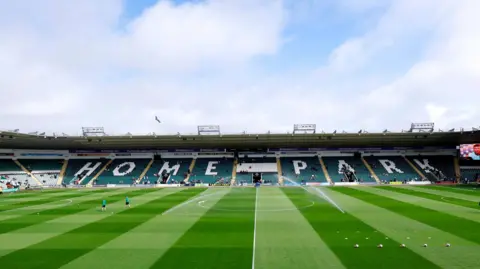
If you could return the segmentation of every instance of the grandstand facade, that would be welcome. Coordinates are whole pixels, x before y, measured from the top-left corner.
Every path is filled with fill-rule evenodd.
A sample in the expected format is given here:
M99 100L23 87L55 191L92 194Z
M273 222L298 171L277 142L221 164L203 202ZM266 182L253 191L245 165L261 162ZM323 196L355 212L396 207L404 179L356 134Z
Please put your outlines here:
M0 133L0 183L2 188L20 187L85 186L176 185L186 184L203 186L220 185L252 185L254 175L260 175L263 184L274 185L306 184L311 185L388 184L426 184L432 182L446 182L475 181L479 178L480 164L459 159L458 145L480 141L480 132L423 133L339 134L294 134L232 135L150 136L111 136L98 138L86 137L43 137L14 133Z

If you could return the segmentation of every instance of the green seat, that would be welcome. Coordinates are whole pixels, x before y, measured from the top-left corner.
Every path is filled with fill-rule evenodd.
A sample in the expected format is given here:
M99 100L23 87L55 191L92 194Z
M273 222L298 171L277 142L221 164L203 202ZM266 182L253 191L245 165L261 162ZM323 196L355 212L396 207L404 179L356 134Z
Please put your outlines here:
M190 177L190 182L205 183L214 183L222 179L226 182L230 182L231 181L233 166L233 158L197 158L193 170Z
M64 160L62 159L19 159L19 162L26 168L34 173L34 172L49 171L56 171L60 172L60 169L61 171Z
M91 179L101 170L108 161L107 159L70 159L63 179L63 184L73 184L74 180L76 179L78 174L82 174L86 175L81 182L82 185L88 184Z
M140 183L144 183L146 179L152 183L157 181L162 182L160 177L163 171L170 173L170 177L167 183L170 183L174 181L179 182L183 181L187 175L189 169L193 158L164 158L161 160L155 160L143 179L142 178Z
M280 157L282 171L282 175L284 179L284 184L288 184L288 181L291 180L295 182L300 183L302 180L306 182L320 182L325 183L327 182L326 178L319 161L318 157Z
M361 182L376 182L374 178L371 175L368 169L364 164L361 158L350 156L346 156L342 157L322 157L323 160L330 177L333 182L341 182L344 176L341 170L343 164L348 164L355 172L356 178Z
M22 172L22 170L13 160L5 159L0 159L0 172Z
M131 184L139 178L146 167L150 161L150 159L115 159L100 175L95 182L96 185L117 184Z
M237 167L236 182L237 184L246 183L250 184L254 181L252 176L254 172L249 171L250 167L251 166L247 164L251 164L256 166L260 169L268 169L261 172L263 182L267 183L276 184L278 183L278 179L277 162L276 158L268 157L251 157L247 158L241 157L243 158L239 158ZM269 167L273 167L275 169L270 170ZM245 170L241 170L243 166Z
M448 179L455 179L454 156L409 156L407 157L414 166L423 173L426 178L433 181L436 181L438 177L433 176L432 174L427 172L433 169L437 169Z
M420 176L402 156L369 156L364 158L369 164L374 171L378 178L382 181L392 181L417 180L421 180Z

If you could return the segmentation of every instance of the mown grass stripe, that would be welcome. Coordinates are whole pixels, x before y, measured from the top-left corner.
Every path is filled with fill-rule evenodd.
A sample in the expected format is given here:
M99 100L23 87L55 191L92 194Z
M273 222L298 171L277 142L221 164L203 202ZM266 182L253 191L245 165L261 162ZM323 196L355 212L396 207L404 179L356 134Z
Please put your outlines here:
M100 205L101 201L97 198L98 199L89 200L82 202L68 205L68 206L59 207L25 215L20 217L0 221L0 234L8 233L20 229L25 228L32 225L35 225L52 220L59 217L62 217L80 212L96 206ZM144 194L147 192L157 191L154 189L150 189L148 190L142 189L138 190L134 190L127 193L114 194L114 195L108 197L107 201L112 202L119 201L125 198L126 194L132 197ZM103 193L107 194L110 192L105 192Z
M340 204L348 212L379 231L388 236L387 241L392 239L405 244L410 249L434 263L442 268L455 269L474 269L478 268L478 258L476 254L480 252L480 245L474 243L463 239L444 231L435 228L391 211L366 202L333 190L329 188L324 190L331 198ZM452 247L448 248L444 246L447 243L451 243ZM427 248L422 247L425 243L429 244ZM404 251L400 248L396 247L397 251Z
M389 198L385 196L379 195L364 191L360 188L334 188L334 190L339 192L378 206L426 224L444 231L448 232L457 236L476 243L480 243L480 234L479 223L477 222L465 219L441 212L416 205Z
M71 194L78 193L78 191L66 190L54 192L49 193L37 194L28 195L14 194L0 195L0 207L1 205L12 204L31 200L40 200L45 198L46 197L56 197Z
M317 203L313 206L300 211L321 238L324 241L347 268L387 268L391 269L420 268L440 268L432 263L408 248L399 250L400 243L393 240L385 240L385 235L380 232L374 232L375 229L348 213L342 213L332 206L318 197L299 188L282 188L291 201L299 207L305 199L316 199ZM376 248L379 243L385 246L381 249ZM361 246L357 249L353 246L357 243Z
M15 251L31 246L81 227L101 220L112 216L105 213L100 210L100 202L104 197L98 194L89 196L89 200L97 200L98 204L79 213L59 217L52 220L27 227L13 232L0 235L0 257ZM180 189L173 188L159 191L148 191L143 195L135 196L132 202L136 205L140 205L153 200L180 190ZM126 210L124 199L108 204L108 208L109 212L120 212ZM121 189L119 193L127 193L132 189ZM97 199L91 199L95 196Z
M421 188L431 189L438 190L453 192L471 195L476 196L480 196L480 186L474 186L476 187L470 186L471 187L452 186L441 186L433 185L429 185L427 186L421 186Z
M443 197L451 197L471 202L478 203L478 201L480 201L479 197L474 196L476 195L471 195L455 192L451 192L443 190L430 189L424 188L419 188L416 186L402 186L401 188L413 190L420 192L428 193L437 195Z
M299 268L306 269L331 268L341 269L345 268L341 262L328 246L317 234L310 224L304 217L299 210L305 207L311 206L313 201L309 199L302 201L302 206L298 207L278 188L260 188L257 207L257 222L256 253L255 268L260 269L268 268L283 269Z
M419 191L417 191L414 189L407 189L400 187L382 187L382 189L386 189L387 190L405 194L410 195L412 195L428 199L445 203L467 207L475 209L480 209L478 203L457 198L451 197L445 197L435 194L427 193Z
M46 190L23 190L18 192L12 193L5 193L1 195L0 194L1 199L12 199L28 197L37 196L59 193L65 192L65 189L50 189Z
M69 193L65 193L65 194L59 196L49 197L43 197L40 199L21 201L14 203L8 204L1 207L0 208L0 212L3 212L13 210L20 208L25 207L50 203L56 201L60 199L66 199L88 195L88 193L77 193L73 194ZM99 191L101 192L105 192L112 191L106 189L104 190Z
M240 269L251 268L252 262L253 239L255 204L255 188L241 188L233 189L220 200L202 217L159 259L150 268L174 269L183 268L196 268L223 269L227 268L234 269Z
M208 195L208 203L204 203L201 207L196 203L189 203L167 214L158 214L152 219L142 224L134 229L107 243L62 267L61 269L98 268L133 269L134 268L148 268L154 263L209 210L219 200L230 190L228 189L218 189L212 188L202 193L202 197ZM118 257L121 252L122 258Z
M0 258L0 263L7 268L20 268L24 269L33 268L58 268L83 255L128 231L145 222L175 205L183 202L205 190L203 189L188 189L165 196L110 216L101 220L94 222L23 249L11 253ZM32 257L32 259L25 259L25 257ZM106 215L111 212L105 212Z
M123 193L130 190L124 189L118 189L118 190L106 192L95 192L79 197L73 198L66 200L60 200L53 202L41 205L35 205L27 207L20 208L15 210L2 212L0 214L0 222L6 220L20 217L35 213L39 213L42 211L53 209L71 204L72 203L78 203L94 199L100 197L111 196L119 193Z
M362 191L371 193L383 196L399 201L415 205L435 211L441 212L449 215L473 221L480 223L480 215L478 210L466 207L445 203L424 198L418 196L405 194L384 189L380 188L362 188Z

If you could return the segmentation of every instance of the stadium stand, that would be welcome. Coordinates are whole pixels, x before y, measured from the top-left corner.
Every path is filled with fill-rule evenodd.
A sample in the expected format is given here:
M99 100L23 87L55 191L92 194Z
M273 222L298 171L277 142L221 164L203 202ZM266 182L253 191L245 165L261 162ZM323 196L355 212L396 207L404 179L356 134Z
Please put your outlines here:
M474 182L478 182L480 179L480 167L476 166L472 166L474 167L462 167L460 171L461 171L461 181L464 183Z
M45 186L53 186L57 185L57 180L59 176L64 160L54 159L19 159L19 162L29 171Z
M319 160L319 158L315 156L316 157L284 157L280 158L281 162L282 172L283 177L286 177L299 183L304 182L321 182L326 183L327 181L326 177L322 170Z
M10 159L0 159L0 179L3 183L2 182L4 188L6 183L12 183L19 184L22 186L37 186L39 185L37 181L33 179L31 175L27 174L27 172L22 169L16 162Z
M248 183L252 183L252 177L253 173L261 173L262 181L267 184L274 184L278 183L278 173L277 162L276 158L268 157L243 157L238 160L236 179L237 184Z
M149 159L114 159L105 169L94 181L94 185L119 184L132 184L137 181L146 167L150 161Z
M155 182L163 184L173 183L177 182L178 183L183 181L187 178L189 170L192 160L192 158L165 158L163 159L154 160L154 161L151 167L147 172L144 178L140 179L140 184L145 184L145 182L155 183ZM162 175L166 176L164 179Z
M63 183L67 185L84 185L88 184L93 177L102 169L109 160L105 159L70 159L64 176Z
M354 174L353 179L360 182L375 182L375 180L372 176L367 168L364 164L361 158L351 156L337 157L329 157L322 157L324 163L328 173L330 177L333 182L338 182L347 181L346 177L342 169L345 164L346 170L353 170Z
M407 158L417 169L421 171L426 178L431 181L455 180L454 156L408 156Z
M404 157L400 156L366 156L365 159L371 167L375 173L382 182L399 181L409 181L413 180L417 181L421 181L423 179L421 177L410 164L406 161Z
M190 182L199 183L205 183L212 184L221 181L224 183L230 182L232 176L233 162L233 158L197 158L193 169L190 176Z

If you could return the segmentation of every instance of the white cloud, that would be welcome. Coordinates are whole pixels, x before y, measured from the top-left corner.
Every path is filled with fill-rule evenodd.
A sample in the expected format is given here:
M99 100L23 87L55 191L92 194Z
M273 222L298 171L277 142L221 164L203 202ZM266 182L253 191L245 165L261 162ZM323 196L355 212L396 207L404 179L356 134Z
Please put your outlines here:
M62 8L63 2L51 0L39 3L28 1L4 2L0 3L0 85L0 98L3 104L0 116L1 128L78 133L81 126L105 126L107 131L119 133L178 132L194 132L197 124L220 124L225 132L242 132L288 131L294 123L315 123L325 131L366 129L375 130L407 128L411 122L435 121L440 128L478 125L479 111L475 100L480 99L480 33L476 25L480 25L480 18L474 10L480 10L479 1L427 0L423 1L401 0L360 2L349 0L339 1L338 8L347 8L356 12L381 7L386 10L379 20L361 35L352 37L332 51L328 63L317 63L319 69L302 75L269 71L269 77L261 77L255 72L268 70L269 66L251 63L260 56L279 57L284 40L283 31L291 15L280 0L210 1L175 6L163 0L132 21L122 24L122 0L97 1L93 0L69 1L69 8ZM393 56L406 59L405 66L396 68L397 62L383 62ZM406 47L421 39L415 49L416 57L411 57ZM165 122L159 126L153 119L156 114ZM394 69L387 73L382 69Z

